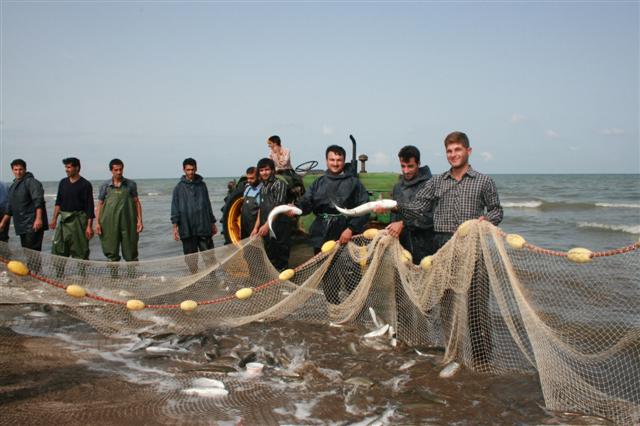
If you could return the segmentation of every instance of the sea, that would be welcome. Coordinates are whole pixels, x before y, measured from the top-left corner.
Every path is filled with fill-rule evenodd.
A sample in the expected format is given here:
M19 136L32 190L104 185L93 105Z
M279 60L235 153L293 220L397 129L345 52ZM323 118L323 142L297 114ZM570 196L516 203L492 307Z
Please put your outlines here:
M596 251L608 250L628 245L640 239L640 174L629 174L513 175L493 175L504 211L504 219L500 226L505 232L520 234L529 242L547 249L565 250L575 247L584 247ZM181 244L173 240L170 213L172 191L177 183L177 179L136 179L143 210L144 229L139 242L140 260L179 255L183 252ZM221 218L228 184L234 177L205 178L216 218ZM43 182L48 212L52 213L58 182ZM97 237L91 241L91 260L105 260ZM43 250L50 250L52 232L46 232ZM102 181L92 181L95 198ZM223 238L219 235L213 239L216 246L223 244Z
M368 331L355 326L339 328L286 321L255 323L232 329L217 329L195 337L124 335L118 340L106 339L89 326L49 305L0 305L0 424L78 424L345 425L388 425L567 424L576 425L611 424L609 420L585 413L552 410L545 405L543 391L535 374L486 375L463 369L450 379L439 378L443 353L440 348L370 347L361 336ZM629 246L640 239L640 174L596 175L494 175L505 217L500 226L505 232L521 234L528 242L547 249L563 250L582 246L598 252ZM177 179L136 179L143 208L144 230L140 238L140 261L182 255L182 244L173 240L170 219L171 194ZM220 217L228 184L233 178L205 178L216 217ZM267 365L261 374L249 376L238 365L254 359ZM47 209L51 215L58 182L44 182ZM105 260L97 237L91 241L91 260ZM47 231L43 251L51 250L51 233ZM216 246L224 244L219 234L213 239ZM93 181L95 196L101 181ZM229 366L215 364L225 359Z

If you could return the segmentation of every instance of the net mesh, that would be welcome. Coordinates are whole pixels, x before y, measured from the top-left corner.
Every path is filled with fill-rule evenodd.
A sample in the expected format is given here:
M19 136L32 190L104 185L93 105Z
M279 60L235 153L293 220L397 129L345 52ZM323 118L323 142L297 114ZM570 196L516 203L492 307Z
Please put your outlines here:
M397 241L383 232L358 236L347 245L330 247L296 268L292 277L283 277L271 265L258 238L192 255L129 263L114 263L77 260L1 245L0 300L3 304L39 303L53 305L82 320L106 336L145 332L190 335L219 327L236 327L253 322L285 320L322 324L361 324L411 345L444 346L444 362L457 361L476 372L498 374L537 372L547 409L579 412L605 417L618 423L637 424L640 418L640 242L611 252L571 254L546 250L507 235L487 222L472 221L465 224L436 255L415 266ZM7 271L9 260L19 260L28 266L29 273L23 277ZM86 293L82 298L67 294L77 285ZM144 302L144 309L134 310L132 299Z

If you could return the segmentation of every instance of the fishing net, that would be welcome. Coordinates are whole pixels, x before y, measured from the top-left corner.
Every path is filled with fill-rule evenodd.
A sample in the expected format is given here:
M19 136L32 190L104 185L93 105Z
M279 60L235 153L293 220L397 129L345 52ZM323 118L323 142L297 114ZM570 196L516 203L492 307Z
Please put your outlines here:
M236 327L255 322L285 320L327 325L360 324L374 331L374 338L411 345L444 346L444 362L457 361L473 371L492 374L537 373L547 409L578 412L605 417L619 423L640 423L640 243L609 252L593 253L583 249L559 252L539 248L486 222L471 221L464 224L437 254L415 265L396 239L372 229L346 245L327 243L322 252L292 270L280 273L272 267L258 238L192 255L130 263L115 263L75 260L3 245L0 249L4 261L0 268L0 304L50 304L86 322L106 337L139 332L190 335L221 327ZM30 270L23 277L7 270L9 260L20 260Z

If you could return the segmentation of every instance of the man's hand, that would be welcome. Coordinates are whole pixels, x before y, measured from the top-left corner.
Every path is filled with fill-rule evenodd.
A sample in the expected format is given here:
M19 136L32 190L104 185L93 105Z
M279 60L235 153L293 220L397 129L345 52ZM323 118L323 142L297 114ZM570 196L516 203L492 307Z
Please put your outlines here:
M404 225L403 221L397 221L389 224L386 228L386 231L387 229L389 235L398 239L404 227Z
M85 231L85 235L88 241L89 240L93 237L93 235L94 233L92 227L88 225Z
M261 237L265 237L269 235L269 228L267 223L265 223L259 228L258 233Z
M339 241L340 244L343 245L348 243L351 239L353 235L353 231L349 228L348 228L344 230L340 236Z
M142 221L138 221L136 227L136 231L137 233L141 233L143 231L144 227Z
M175 241L179 241L180 239L180 237L178 227L174 227L173 230L173 237Z
M481 216L477 219L481 222L486 220L488 219L484 216Z
M51 230L55 230L57 225L57 219L56 221L55 219L50 222L49 227Z
M43 222L42 219L36 218L34 221L32 228L34 232L37 232L41 230L43 226Z
M212 235L216 235L218 232L218 230L216 224L214 224L216 223L212 224Z
M96 225L95 231L96 235L102 235L102 229L100 224L98 222Z

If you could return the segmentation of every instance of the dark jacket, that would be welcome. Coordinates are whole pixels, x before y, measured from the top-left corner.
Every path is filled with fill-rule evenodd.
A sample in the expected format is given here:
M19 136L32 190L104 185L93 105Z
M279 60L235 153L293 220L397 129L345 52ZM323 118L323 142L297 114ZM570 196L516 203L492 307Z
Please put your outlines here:
M201 176L196 174L193 181L188 181L184 175L174 189L172 198L171 211L171 223L178 225L179 234L181 239L197 236L204 237L212 237L212 226L216 221L212 208L207 187Z
M31 172L26 172L24 178L20 180L15 179L9 189L9 203L7 211L13 218L15 231L17 235L27 234L32 231L32 227L36 217L36 209L41 208L42 212L43 230L48 230L48 221L44 197L44 192L42 184L36 179Z
M363 232L364 227L369 220L369 216L353 217L346 217L339 214L335 206L351 209L369 201L369 194L357 177L347 173L343 173L339 175L332 175L328 171L314 181L298 204L304 214L314 213L316 217L310 228L311 242L314 248L320 248L325 241L338 239L343 231L349 227L355 235Z
M392 194L392 199L402 203L407 203L413 201L415 195L425 182L432 178L431 172L428 166L423 166L416 177L410 181L406 181L402 176L399 182L393 187ZM402 217L397 213L392 213L391 217L392 221L404 220L405 230L429 230L433 229L433 211L429 211L424 215L418 218L407 219Z

